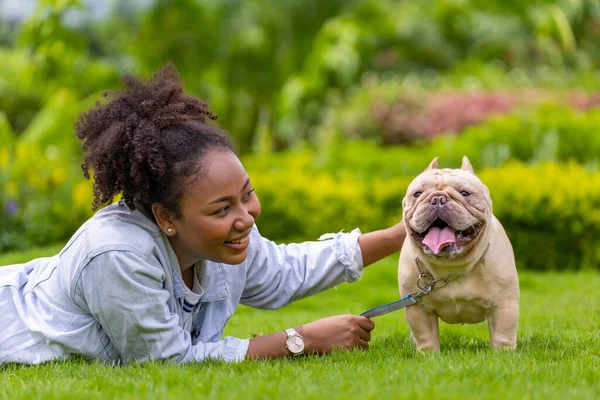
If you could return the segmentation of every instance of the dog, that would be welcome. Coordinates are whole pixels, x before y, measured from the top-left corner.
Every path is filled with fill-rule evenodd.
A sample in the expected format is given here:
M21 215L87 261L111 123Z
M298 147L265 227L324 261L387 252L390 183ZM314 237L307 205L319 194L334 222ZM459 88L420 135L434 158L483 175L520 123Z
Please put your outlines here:
M488 189L475 174L469 159L463 156L461 169L438 169L438 157L433 159L428 168L411 182L402 203L403 219L407 234L399 259L398 278L400 291L403 296L418 292L419 301L405 309L405 317L411 331L411 339L421 352L436 352L440 350L438 317L448 324L479 323L487 320L491 345L497 349L515 349L517 344L516 336L519 314L520 291L513 249L502 225L492 212L492 203Z

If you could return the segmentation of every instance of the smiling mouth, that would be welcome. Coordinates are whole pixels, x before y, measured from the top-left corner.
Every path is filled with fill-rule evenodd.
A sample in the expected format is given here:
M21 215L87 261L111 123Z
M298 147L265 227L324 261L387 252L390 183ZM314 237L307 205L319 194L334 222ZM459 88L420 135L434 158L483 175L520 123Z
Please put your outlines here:
M423 248L426 254L437 256L453 255L462 252L464 246L476 238L481 230L484 224L483 222L479 222L464 230L457 230L438 217L424 232L417 232L411 228L411 235Z
M249 238L249 236L245 236L245 237L238 239L229 241L225 241L225 243L232 244L242 244L246 242Z

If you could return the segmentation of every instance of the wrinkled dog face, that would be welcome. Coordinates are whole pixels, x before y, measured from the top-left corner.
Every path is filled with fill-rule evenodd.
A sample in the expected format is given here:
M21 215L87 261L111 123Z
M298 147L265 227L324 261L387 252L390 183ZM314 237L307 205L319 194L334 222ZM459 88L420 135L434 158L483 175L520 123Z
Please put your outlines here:
M424 253L436 258L455 258L465 251L484 228L491 215L491 202L488 189L475 175L468 159L464 157L461 169L438 169L436 157L425 172L416 177L409 186L403 202L403 213L406 224L412 238L423 249Z

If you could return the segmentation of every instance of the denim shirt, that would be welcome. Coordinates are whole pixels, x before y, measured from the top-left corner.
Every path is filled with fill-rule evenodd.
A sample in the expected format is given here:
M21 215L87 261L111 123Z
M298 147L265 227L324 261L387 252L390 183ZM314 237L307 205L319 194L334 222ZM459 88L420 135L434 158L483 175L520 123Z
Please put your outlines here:
M199 303L192 310L192 331L183 329L183 298L189 290L184 284L176 256L167 238L153 221L140 212L115 203L99 211L77 231L58 255L0 268L0 363L11 362L34 364L52 360L68 359L74 353L93 360L122 364L156 359L183 362L213 358L228 361L242 361L246 355L250 340L223 336L225 326L239 304L262 309L276 309L344 282L360 279L363 267L361 250L358 244L359 230L329 235L329 240L280 245L261 237L255 225L251 233L247 259L237 266L207 261L197 263L195 271L203 290Z

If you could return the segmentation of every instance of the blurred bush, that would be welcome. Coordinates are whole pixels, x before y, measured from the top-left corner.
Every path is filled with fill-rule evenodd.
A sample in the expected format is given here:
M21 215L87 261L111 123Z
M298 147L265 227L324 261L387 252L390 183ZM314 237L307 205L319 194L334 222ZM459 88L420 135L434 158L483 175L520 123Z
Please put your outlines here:
M334 173L340 169L349 168L365 176L381 176L385 177L412 174L422 171L424 161L439 155L442 164L450 166L459 165L463 155L468 155L473 165L477 168L500 166L511 159L515 159L530 163L545 161L565 161L573 160L593 169L600 168L600 136L596 132L600 122L600 108L594 108L584 111L558 104L544 104L536 108L527 107L522 109L517 109L505 115L496 115L478 125L467 127L461 135L449 134L441 134L430 140L422 140L412 145L381 148L377 140L369 142L348 140L345 133L352 130L358 131L362 130L361 118L356 119L354 114L340 114L339 123L320 127L329 132L318 148L319 155L315 160L314 166Z
M36 142L20 141L13 140L0 147L0 185L3 189L0 196L0 252L12 249L26 249L35 245L43 245L64 240L74 233L81 223L91 215L91 184L83 180L81 170L70 154L64 152L56 145L42 145ZM0 124L0 136L5 140L10 133L2 129Z
M77 0L46 0L38 2L38 9L15 33L16 47L0 54L7 62L0 66L0 81L6 78L7 86L21 86L21 90L9 89L4 96L0 83L0 102L17 135L29 119L57 88L69 87L84 96L116 87L120 73L149 73L170 59L177 65L190 91L208 100L224 127L231 132L242 153L251 152L261 126L267 126L275 149L287 148L314 137L314 126L320 124L331 106L344 101L366 76L375 76L407 81L418 81L431 88L445 83L470 89L499 83L519 88L545 86L599 88L595 68L600 62L600 7L596 0L543 0L532 2L429 1L359 0L281 0L275 8L268 0L166 0L144 4L121 0L113 2L106 17L100 19Z
M541 106L552 107L562 114L575 110L586 111L600 106L600 92L569 88L554 89L532 88L517 88L508 83L503 87L472 89L442 85L431 88L425 87L419 82L410 82L400 79L380 79L368 76L357 90L353 91L346 99L328 107L322 123L314 128L314 142L320 144L327 141L332 133L342 136L341 140L363 138L374 139L382 145L392 145L427 141L441 134L448 133L461 133L470 126L483 123L493 117L508 114L517 110L522 114L530 112L535 113Z
M441 133L460 133L465 127L485 121L490 115L505 113L518 104L514 96L501 93L437 93L422 99L400 99L388 106L382 102L374 102L371 113L381 127L381 135L382 143L387 145L427 139Z
M479 175L483 182L487 184L492 196L495 214L503 224L515 250L518 266L540 270L576 270L583 266L600 268L600 172L587 170L575 162L561 163L544 163L534 166L528 166L520 162L513 161L500 168L483 170Z
M519 2L441 1L387 1L374 0L355 3L343 14L329 20L316 35L313 49L301 70L287 80L281 91L280 101L274 113L274 135L288 144L299 138L314 139L314 126L320 124L329 113L329 108L347 102L347 96L360 89L358 82L373 77L436 88L446 84L472 90L501 84L514 88L557 87L568 88L573 86L598 89L598 81L595 69L600 31L600 8L596 0Z

